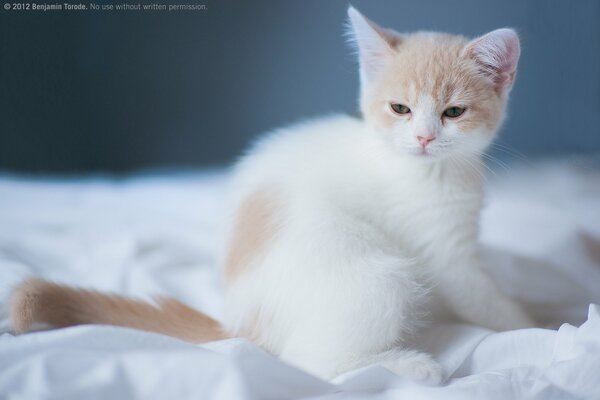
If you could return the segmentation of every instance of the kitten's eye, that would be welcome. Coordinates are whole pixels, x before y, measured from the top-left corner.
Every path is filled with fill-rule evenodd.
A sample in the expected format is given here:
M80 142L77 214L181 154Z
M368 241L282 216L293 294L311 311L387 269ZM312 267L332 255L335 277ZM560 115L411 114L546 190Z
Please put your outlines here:
M410 108L401 104L395 103L391 103L390 106L393 111L397 114L403 115L411 112Z
M443 112L443 116L451 118L456 118L463 114L465 110L465 108L461 107L449 107Z

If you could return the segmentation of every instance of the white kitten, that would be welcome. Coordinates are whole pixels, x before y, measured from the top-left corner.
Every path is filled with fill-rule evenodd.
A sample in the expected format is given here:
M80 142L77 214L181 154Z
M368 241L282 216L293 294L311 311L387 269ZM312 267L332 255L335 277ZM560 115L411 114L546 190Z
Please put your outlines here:
M156 331L196 342L234 336L246 338L285 360L322 377L331 378L347 370L376 363L409 378L437 384L443 379L443 370L429 355L415 351L410 345L410 335L419 325L426 300L433 294L463 320L497 330L525 328L534 325L517 304L505 296L481 268L478 247L478 222L482 199L482 166L480 157L502 122L507 96L514 80L520 51L518 37L513 30L500 29L471 41L462 37L435 33L400 34L379 27L350 7L349 16L360 59L361 94L360 105L364 120L341 116L318 120L277 131L260 142L236 167L233 215L223 262L226 291L226 314L222 324L173 300L161 300L158 306L35 280L26 281L15 291L11 305L11 320L16 330L26 331L34 321L60 326L84 323L106 323Z

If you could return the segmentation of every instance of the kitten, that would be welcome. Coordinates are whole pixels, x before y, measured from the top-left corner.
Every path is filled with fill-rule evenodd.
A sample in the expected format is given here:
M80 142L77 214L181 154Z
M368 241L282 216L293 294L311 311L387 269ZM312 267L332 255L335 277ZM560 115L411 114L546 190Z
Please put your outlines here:
M500 29L470 41L461 36L424 32L404 35L378 26L351 7L348 11L351 29L358 51L361 84L360 105L364 120L341 116L317 120L277 131L259 142L237 165L235 176L234 212L222 265L226 292L226 312L222 324L176 301L162 298L154 305L135 300L62 286L34 278L19 285L11 299L11 320L16 331L26 331L39 322L55 326L95 323L121 325L163 333L196 343L231 337L244 337L285 360L323 378L332 378L344 371L376 363L408 378L434 384L443 381L443 368L428 355L410 347L411 334L418 327L428 298L438 298L462 320L496 330L510 330L535 326L518 305L502 293L482 268L478 248L478 222L482 201L482 154L504 119L507 98L515 78L520 49L518 37L511 29Z

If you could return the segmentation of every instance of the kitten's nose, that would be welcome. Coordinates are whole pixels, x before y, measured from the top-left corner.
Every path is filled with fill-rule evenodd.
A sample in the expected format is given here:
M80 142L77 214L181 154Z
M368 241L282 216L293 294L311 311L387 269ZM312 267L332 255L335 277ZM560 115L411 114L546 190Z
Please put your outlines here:
M436 137L432 135L427 135L429 136L418 136L416 137L419 142L424 149L431 141L435 140Z

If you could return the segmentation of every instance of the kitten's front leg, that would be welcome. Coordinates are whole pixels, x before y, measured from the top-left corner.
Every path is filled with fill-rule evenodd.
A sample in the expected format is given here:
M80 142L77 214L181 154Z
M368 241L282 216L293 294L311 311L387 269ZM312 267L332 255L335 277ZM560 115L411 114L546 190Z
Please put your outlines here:
M518 303L499 290L497 285L476 260L461 260L439 270L439 277L440 281L438 287L440 294L458 317L467 322L495 330L503 331L535 327L535 322L529 317Z

